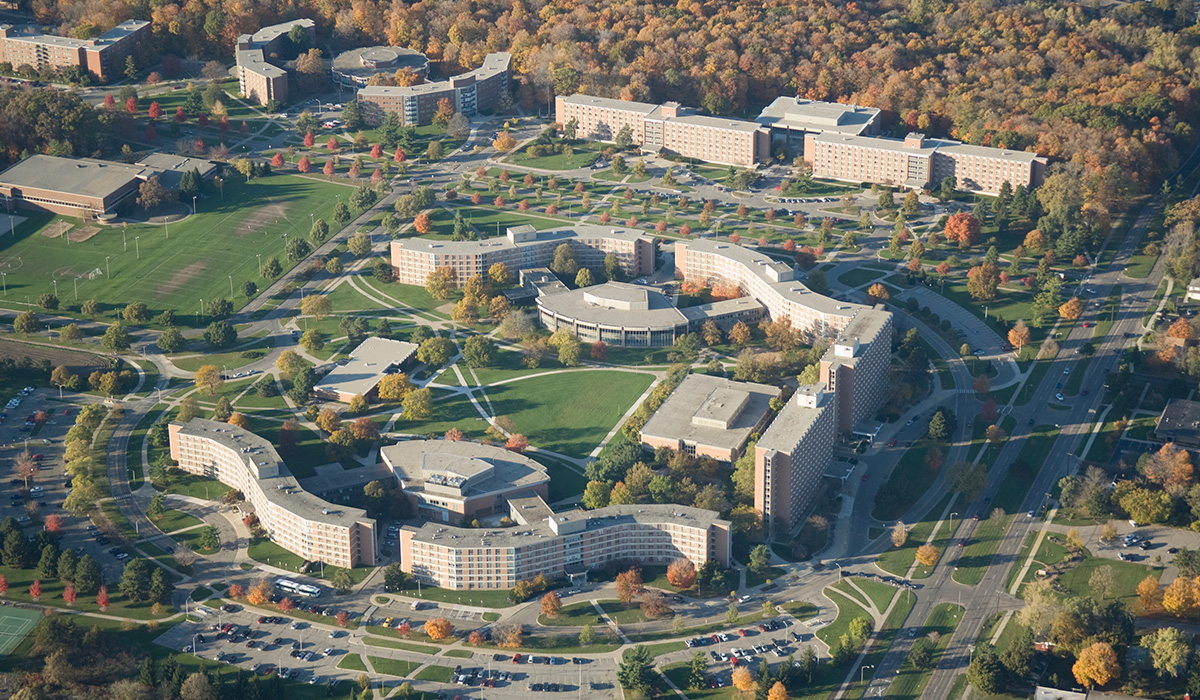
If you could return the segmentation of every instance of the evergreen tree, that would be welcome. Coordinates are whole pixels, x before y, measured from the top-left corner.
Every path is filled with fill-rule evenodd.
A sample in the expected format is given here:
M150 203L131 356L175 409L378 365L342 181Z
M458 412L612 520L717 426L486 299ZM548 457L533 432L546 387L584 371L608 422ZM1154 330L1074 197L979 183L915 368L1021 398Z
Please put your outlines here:
M77 592L82 595L94 595L103 583L102 571L98 563L88 554L84 554L79 559L74 572L74 582Z
M38 578L43 580L56 578L57 570L57 563L58 555L56 547L51 544L46 544L41 550L41 555L37 567Z

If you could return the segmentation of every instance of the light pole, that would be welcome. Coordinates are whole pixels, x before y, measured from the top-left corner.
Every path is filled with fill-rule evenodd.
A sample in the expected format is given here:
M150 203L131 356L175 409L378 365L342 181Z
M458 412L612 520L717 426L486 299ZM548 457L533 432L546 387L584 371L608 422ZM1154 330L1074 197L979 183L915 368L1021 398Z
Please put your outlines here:
M256 256L258 263L258 271L260 278L262 275L262 271L261 254L256 254Z
M953 532L953 517L958 514L956 512L952 512L949 517L950 531Z
M139 243L140 239L140 235L135 237L135 250L136 258L140 260L140 248Z
M52 280L54 287L54 293L56 297L58 296L57 285L57 281L58 280L54 279Z
M873 665L865 665L860 668L860 683L864 682L864 674L866 669L873 669L876 667Z
M109 263L110 256L105 256L106 266L106 274L110 279L111 277L111 271Z
M7 296L6 279L6 272L0 272L0 281L3 285L3 290L4 296Z
M231 300L234 295L234 291L233 287L232 276L228 275L229 280L230 284L230 288Z
M127 252L127 240L126 236L127 228L123 226L122 230L123 244L123 252Z
M196 213L196 204L197 196L193 196L193 215L197 214Z

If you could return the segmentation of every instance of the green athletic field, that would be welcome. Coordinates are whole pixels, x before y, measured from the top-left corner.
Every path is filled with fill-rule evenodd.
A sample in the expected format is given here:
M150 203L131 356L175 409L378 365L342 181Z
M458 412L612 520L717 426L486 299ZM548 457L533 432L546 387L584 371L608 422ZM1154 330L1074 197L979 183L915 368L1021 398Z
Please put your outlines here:
M313 216L331 223L337 193L346 201L353 188L293 175L273 175L247 182L234 173L224 183L223 195L211 185L197 203L197 213L167 227L156 225L105 226L68 217L34 214L11 235L0 235L0 266L8 292L0 295L0 304L22 310L42 294L55 291L55 279L62 312L76 312L86 299L97 298L103 312L115 311L136 300L147 304L153 315L169 307L182 316L198 314L201 299L232 298L237 309L247 301L241 294L241 284L250 279L263 288L265 282L258 274L258 261L277 256L285 269L290 266L284 253L285 235L308 237ZM89 226L99 226L99 232L84 241L69 241L70 233L51 238L42 234L58 223L59 228L70 223L76 233ZM230 295L231 276L235 294Z
M0 607L0 657L6 656L13 651L27 635L42 616L39 611L30 609L10 607Z

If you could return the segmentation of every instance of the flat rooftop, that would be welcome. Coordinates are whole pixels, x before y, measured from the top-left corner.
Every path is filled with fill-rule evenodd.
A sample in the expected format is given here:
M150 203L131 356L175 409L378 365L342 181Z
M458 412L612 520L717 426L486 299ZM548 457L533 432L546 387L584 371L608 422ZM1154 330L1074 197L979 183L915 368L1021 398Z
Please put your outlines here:
M860 136L825 132L813 138L819 142L846 144L867 149L882 150L907 153L924 157L930 157L935 153L971 155L987 158L1026 163L1044 159L1032 152L972 145L946 139L925 138L920 147L906 145L905 139L876 136Z
M417 344L388 339L372 337L366 339L350 353L351 358L345 365L339 366L327 374L316 386L317 390L355 395L368 393L383 377L386 369L394 365L399 365L405 362L415 354L418 348Z
M252 34L243 35L239 36L239 42L248 42L261 45L266 44L290 32L292 27L298 25L306 29L315 29L315 21L305 18L301 18L260 28Z
M125 21L97 37L89 46L85 47L89 50L101 50L117 43L151 24L146 21L130 19Z
M86 197L106 198L126 187L134 180L145 179L158 173L154 168L86 158L69 158L35 154L17 163L0 173L0 187L28 188Z
M879 119L880 110L875 108L812 100L788 96L780 96L762 110L756 121L760 125L776 128L784 128L818 132L830 132L857 135L869 130L874 122Z
M688 318L662 294L656 290L623 283L609 282L604 284L540 296L537 302L539 306L562 316L586 323L609 327L645 328L671 328L688 322ZM627 304L641 305L641 308L630 308Z
M1177 439L1193 442L1200 438L1200 401L1192 401L1184 399L1172 399L1167 402L1156 424L1155 432L1158 438L1168 442Z
M834 411L834 396L826 390L824 384L800 386L793 396L775 417L756 443L756 449L769 449L789 453L824 411ZM804 398L815 399L815 408L801 404ZM835 433L831 432L830 436L831 442Z
M167 153L152 153L139 160L136 165L152 168L159 171L160 182L168 188L177 189L184 173L194 170L198 171L202 179L206 179L217 170L217 163L206 159L181 156Z
M456 241L419 238L404 238L391 244L399 249L440 254L453 254L474 255L496 250L513 249L525 246L564 242L577 238L607 238L631 241L640 240L653 241L652 237L642 231L637 230L591 224L578 224L573 226L532 232L516 242L509 236L487 238L475 241Z
M641 431L644 436L674 441L681 440L688 443L736 451L744 445L755 428L770 410L770 400L779 395L779 389L769 385L734 381L713 376L692 374L686 377L648 421Z
M729 521L721 520L717 512L672 504L635 504L610 506L588 511L574 509L549 515L562 523L585 520L584 531L594 531L635 523L647 525L677 524L706 529L715 525L729 528ZM538 521L530 520L527 525L507 528L461 528L427 521L419 527L405 526L404 529L414 533L413 540L455 549L486 547L519 547L558 537L545 520ZM547 511L534 506L539 516Z
M452 91L456 89L451 85L450 80L468 77L474 77L476 81L482 81L499 73L508 71L511 60L511 55L505 52L490 53L485 57L483 63L479 67L467 72L453 76L449 79L410 86L367 86L360 89L357 94L364 97L399 97L417 95L426 95Z
M368 78L379 73L393 73L406 67L415 71L428 70L429 60L423 53L408 48L388 46L374 46L353 49L340 53L332 60L332 69L342 74L363 78Z
M528 489L549 481L545 466L533 459L503 448L469 441L429 440L409 440L381 448L380 455L383 461L404 484L405 491L422 491L430 475L454 474L464 477L477 477L490 470L482 479L472 479L462 493L463 498L468 499L515 489Z
M266 499L283 510L294 513L308 520L346 527L363 520L369 520L364 510L330 503L304 490L279 456L274 446L262 436L230 424L199 418L195 418L181 425L180 434L203 437L230 448L241 454L247 465L252 460L263 476L256 479Z
M661 105L579 94L574 94L563 98L565 103L628 111L648 115L660 108Z
M851 357L837 354L836 345L851 345L856 343L860 346L867 346L879 339L879 335L887 326L893 314L881 308L860 307L846 327L833 342L823 355L822 360L835 364L854 365L862 353L857 353Z

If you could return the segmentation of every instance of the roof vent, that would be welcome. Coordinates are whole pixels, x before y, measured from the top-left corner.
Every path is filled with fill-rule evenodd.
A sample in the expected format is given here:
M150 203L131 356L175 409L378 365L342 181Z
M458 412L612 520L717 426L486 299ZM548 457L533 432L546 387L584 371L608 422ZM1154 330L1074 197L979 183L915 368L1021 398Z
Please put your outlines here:
M323 508L322 510L322 514L327 515L329 514L329 510L327 508Z

